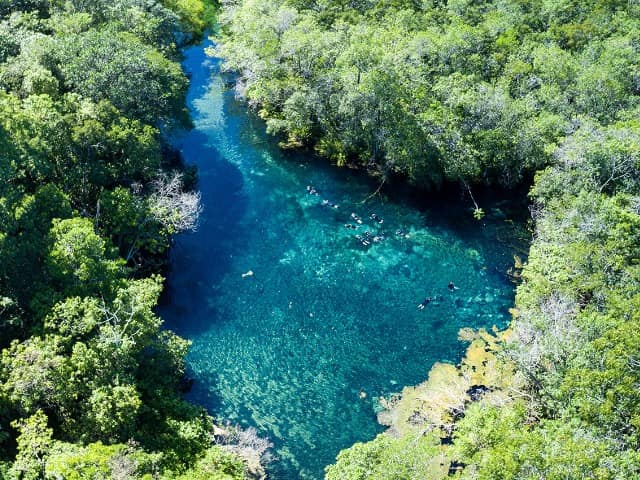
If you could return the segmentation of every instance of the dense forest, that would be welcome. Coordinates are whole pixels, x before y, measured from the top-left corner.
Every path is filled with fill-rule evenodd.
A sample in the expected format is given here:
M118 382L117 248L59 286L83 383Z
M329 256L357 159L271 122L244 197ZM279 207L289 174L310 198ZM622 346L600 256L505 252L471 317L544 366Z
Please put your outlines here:
M186 124L185 95L188 82L178 63L180 47L200 37L213 9L200 0L142 1L138 0L50 2L46 0L1 0L0 9L0 289L0 479L203 478L228 479L245 477L245 465L235 456L212 443L214 424L204 410L184 401L184 356L189 343L164 328L154 312L163 284L161 273L172 234L195 227L200 207L198 194L192 191L193 173L183 168L161 133Z
M640 89L637 70L638 6L628 1L561 1L539 2L520 0L503 2L386 0L337 1L329 0L253 1L228 1L221 19L224 29L218 52L225 59L227 69L240 72L237 92L255 106L271 132L281 134L283 146L309 145L338 164L356 164L385 176L397 171L419 186L436 186L445 180L495 182L510 186L528 178L560 155L557 148L571 132L620 140L622 149L632 139ZM609 174L611 165L600 165L601 177Z
M265 120L269 131L279 136L283 147L309 147L337 164L362 168L383 179L399 176L421 188L436 188L444 182L459 182L469 191L479 184L511 186L529 183L534 236L528 260L523 269L510 329L495 334L463 332L462 339L471 342L467 356L457 368L438 364L425 384L405 391L402 399L389 400L388 433L342 452L326 472L329 480L465 478L472 479L616 479L640 477L640 153L640 5L624 0L485 1L341 0L237 0L224 3L217 53L225 59L227 70L237 72L236 92Z

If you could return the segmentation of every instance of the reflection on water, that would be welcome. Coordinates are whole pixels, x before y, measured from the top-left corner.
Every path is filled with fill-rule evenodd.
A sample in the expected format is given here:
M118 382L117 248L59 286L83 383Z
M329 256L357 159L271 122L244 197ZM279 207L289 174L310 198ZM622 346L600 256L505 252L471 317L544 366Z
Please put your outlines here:
M264 131L264 127L236 103L217 71L217 61L205 58L204 44L187 50L184 66L193 78L188 100L196 128L178 140L187 163L197 164L205 209L199 232L179 237L173 252L168 284L168 304L162 312L168 326L194 342L187 360L196 382L190 398L208 407L219 419L254 427L273 440L279 461L272 466L273 479L322 478L324 465L332 463L339 450L357 441L369 440L382 430L375 422L375 399L425 379L434 361L459 359L463 347L456 340L459 327L504 326L514 291L502 273L512 261L512 253L496 239L496 231L508 225L497 215L483 227L466 212L442 204L424 212L403 203L375 199L362 204L376 187L362 177L296 156L284 157ZM421 311L417 307L427 296L431 299ZM458 289L447 288L452 281Z

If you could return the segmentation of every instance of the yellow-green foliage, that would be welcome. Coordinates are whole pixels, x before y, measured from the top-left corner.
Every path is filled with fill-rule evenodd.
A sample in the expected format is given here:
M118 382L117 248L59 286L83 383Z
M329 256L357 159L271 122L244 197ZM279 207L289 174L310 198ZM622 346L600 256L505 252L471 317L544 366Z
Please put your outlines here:
M326 468L326 480L438 480L444 478L448 471L450 462L445 450L440 444L438 436L434 434L423 435L418 433L412 433L399 437L393 436L385 433L378 436L375 440L365 443L358 443L348 449L344 450L338 455L336 464Z
M196 35L201 35L207 28L211 28L214 22L217 6L213 0L163 0L163 4L172 10L177 12L185 28Z
M149 480L153 479L151 472L157 468L158 455L150 455L131 447L122 444L110 445L104 445L98 442L83 447L71 444L58 443L52 448L52 452L46 466L45 479L52 480L62 478L66 480L108 480L127 473L132 479Z
M216 446L208 449L202 458L197 461L193 467L186 472L178 476L173 476L163 477L164 480L174 479L177 480L245 480L245 468L241 460L236 456L223 450Z
M508 332L502 332L495 337L484 330L476 331L464 328L460 333L460 340L471 342L459 367L449 364L437 363L432 367L427 381L416 386L405 387L399 396L395 396L388 400L380 401L387 409L379 413L378 418L381 423L390 427L394 434L406 435L410 432L421 432L439 429L443 436L449 435L453 429L457 415L462 414L471 399L468 392L473 387L484 387L488 390L484 394L485 401L492 403L508 402L509 396L506 390L516 382L512 366L500 359L497 355Z

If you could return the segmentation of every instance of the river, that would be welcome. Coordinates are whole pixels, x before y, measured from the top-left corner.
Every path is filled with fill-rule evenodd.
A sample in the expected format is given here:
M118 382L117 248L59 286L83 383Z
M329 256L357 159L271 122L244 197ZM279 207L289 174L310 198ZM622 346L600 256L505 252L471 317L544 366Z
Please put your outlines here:
M265 132L264 124L236 100L219 70L219 60L206 57L204 50L209 42L186 49L183 66L191 77L188 102L195 128L175 140L187 163L197 165L204 209L198 232L179 236L172 250L165 307L160 311L168 327L194 342L188 355L189 372L196 382L188 398L207 407L219 420L255 427L274 442L275 461L269 466L272 479L322 478L324 466L333 462L338 451L356 442L369 440L382 431L375 418L376 398L425 380L434 361L457 361L465 348L456 340L459 327L505 326L515 292L503 273L513 261L513 249L501 241L512 227L502 210L494 205L483 222L474 221L466 204L442 200L418 207L413 202L377 196L364 202L377 187L374 182L353 171L335 168L301 153L285 154ZM416 307L427 296L433 300L422 310Z

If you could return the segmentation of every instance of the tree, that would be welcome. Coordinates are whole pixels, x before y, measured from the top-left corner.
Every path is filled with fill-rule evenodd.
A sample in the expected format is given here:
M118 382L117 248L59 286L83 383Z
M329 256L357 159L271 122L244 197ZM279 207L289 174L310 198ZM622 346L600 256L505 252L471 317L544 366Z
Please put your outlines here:
M2 390L7 396L13 407L23 416L35 415L39 409L61 412L61 408L72 395L68 395L68 378L69 372L66 360L57 341L53 338L45 339L38 337L32 337L21 343L14 341L9 348L2 352Z
M143 44L134 35L105 30L92 30L80 34L64 37L56 47L55 54L66 86L95 102L107 99L126 116L154 125L160 122L170 123L185 119L184 96L186 92L187 82L178 65L165 58L157 51Z
M46 463L50 448L52 444L52 429L47 427L47 417L40 409L35 413L26 419L14 422L13 425L19 432L18 441L18 453L15 461L10 471L10 478L14 478L17 480L41 480L44 476Z
M363 443L358 443L348 449L341 451L337 458L337 463L326 468L326 480L363 480L367 479L392 480L407 480L419 478L427 480L444 478L448 470L449 462L445 455L440 454L436 434L431 433L424 436L417 434L406 435L400 438L395 438L387 434L379 434L374 441Z
M109 295L112 285L124 273L122 261L116 259L112 247L103 239L95 233L93 225L90 220L82 218L73 218L64 220L54 220L49 236L50 247L46 261L49 273L57 286L59 291L65 295L75 295L84 296L90 294L96 294Z

